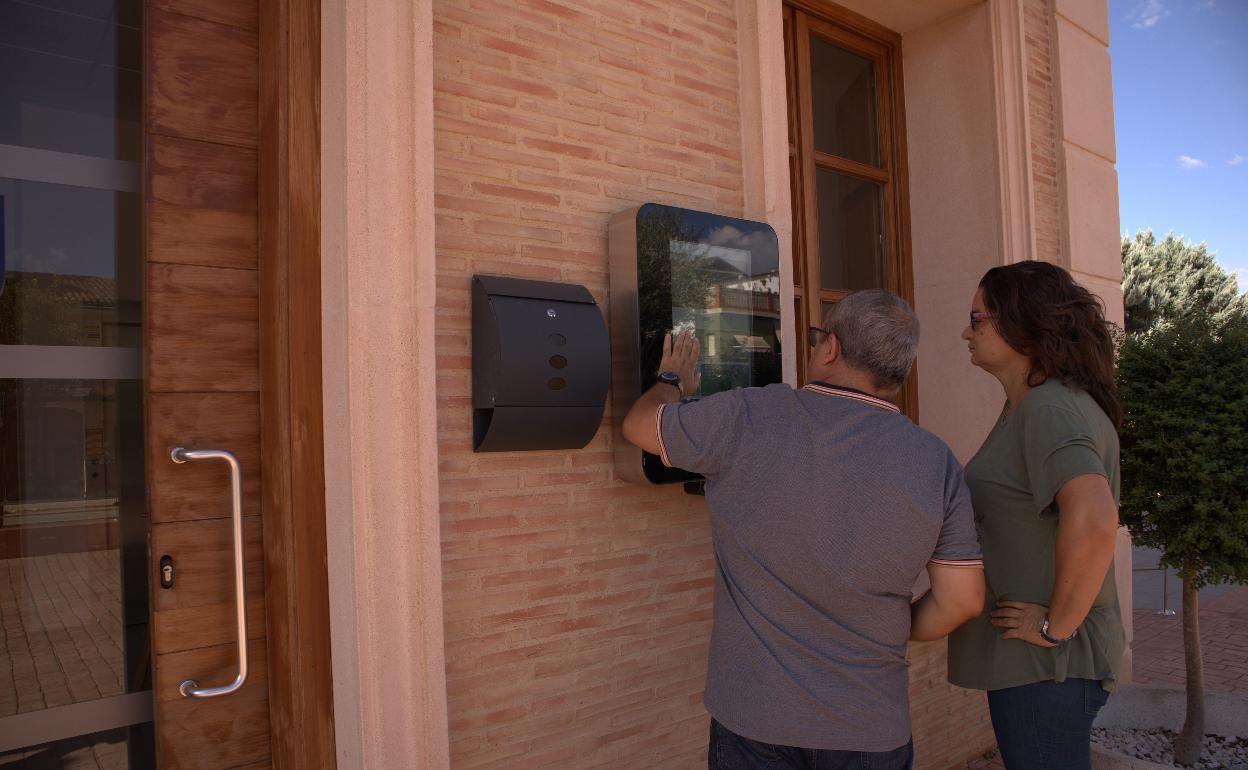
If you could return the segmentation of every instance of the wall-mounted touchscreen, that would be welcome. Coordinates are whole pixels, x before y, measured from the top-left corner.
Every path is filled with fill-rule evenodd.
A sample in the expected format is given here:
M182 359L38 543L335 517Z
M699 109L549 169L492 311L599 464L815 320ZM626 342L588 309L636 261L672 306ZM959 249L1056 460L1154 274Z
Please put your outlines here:
M732 388L759 386L781 381L779 258L777 236L768 224L656 204L646 204L613 216L610 228L613 382L617 469L623 478L654 483L672 483L699 479L695 473L664 467L658 457L643 452L620 436L617 428L634 400L655 382L665 333L691 329L701 342L701 386L694 399Z

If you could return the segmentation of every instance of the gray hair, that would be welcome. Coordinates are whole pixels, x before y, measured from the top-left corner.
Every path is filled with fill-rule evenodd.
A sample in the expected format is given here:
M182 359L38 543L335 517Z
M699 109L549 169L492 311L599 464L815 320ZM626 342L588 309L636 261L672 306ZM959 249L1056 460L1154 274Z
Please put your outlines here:
M850 365L871 375L877 388L891 392L899 389L909 373L916 355L919 337L919 321L907 302L892 292L880 289L870 289L853 292L838 302L826 317L825 330L836 336L841 346L841 354Z

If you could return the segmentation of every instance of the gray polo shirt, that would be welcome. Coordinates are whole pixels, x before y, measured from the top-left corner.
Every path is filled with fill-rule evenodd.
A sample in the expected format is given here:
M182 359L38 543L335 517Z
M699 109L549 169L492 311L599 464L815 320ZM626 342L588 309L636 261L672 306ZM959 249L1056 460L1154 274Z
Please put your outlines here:
M667 405L658 412L658 431L664 463L707 475L707 496L716 561L713 628L704 703L711 715L735 733L767 743L808 748L888 752L911 738L906 654L913 586L930 559L974 568L982 564L969 495L959 463L945 444L900 413L894 404L853 390L813 384L799 390L780 384L718 393L698 401Z

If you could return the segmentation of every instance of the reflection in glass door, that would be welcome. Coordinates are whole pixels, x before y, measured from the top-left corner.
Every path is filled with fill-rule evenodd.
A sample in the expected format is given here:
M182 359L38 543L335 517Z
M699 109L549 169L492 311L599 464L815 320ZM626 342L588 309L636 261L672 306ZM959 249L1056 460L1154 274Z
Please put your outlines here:
M147 520L143 462L140 159L142 0L0 0L0 213L0 767L154 767L148 616Z

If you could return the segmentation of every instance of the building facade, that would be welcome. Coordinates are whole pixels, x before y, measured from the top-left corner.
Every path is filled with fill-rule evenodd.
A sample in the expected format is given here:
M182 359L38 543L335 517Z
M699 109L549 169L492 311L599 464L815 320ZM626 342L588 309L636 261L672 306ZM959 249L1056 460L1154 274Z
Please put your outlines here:
M721 344L784 349L784 381L801 383L805 330L849 290L881 285L911 299L924 327L917 368L902 399L907 412L969 460L1000 408L999 385L970 364L960 335L978 279L991 266L1035 258L1064 265L1122 320L1107 3L1075 0L339 0L101 0L70 13L58 2L7 4L6 65L25 76L4 96L0 162L8 286L0 295L0 379L5 397L1 599L12 685L0 680L0 758L92 752L102 766L681 768L703 765L708 721L702 705L714 564L704 500L675 487L626 483L615 472L613 408L583 450L473 453L471 276L489 273L583 285L610 319L609 220L647 201L768 223L779 237L779 271L738 277L714 296L717 311L765 300L779 338L725 325ZM944 642L911 645L911 703L919 767L944 770L992 745L984 697L945 683ZM52 294L92 278L109 290L88 312L123 317L124 332L50 339L57 303L81 316L86 305L67 289L40 305L18 290L42 273ZM237 490L219 457L172 461L173 447L229 451L241 467ZM1130 608L1130 552L1123 534L1116 566L1124 607ZM238 691L206 699L186 693L235 680L243 664L250 672ZM112 245L96 252L64 231L99 226ZM92 191L78 219L63 215L70 190ZM238 622L237 565L245 575L246 620Z

